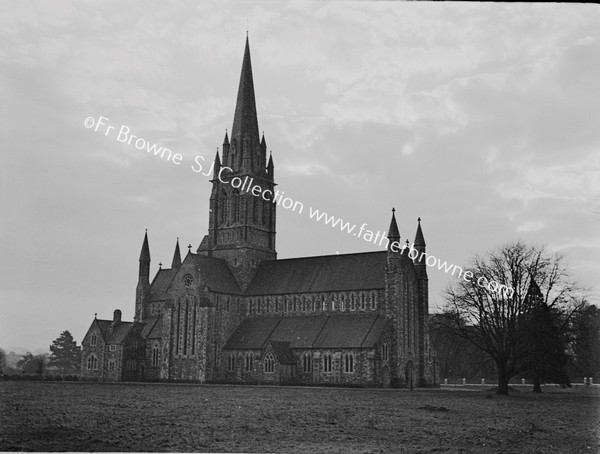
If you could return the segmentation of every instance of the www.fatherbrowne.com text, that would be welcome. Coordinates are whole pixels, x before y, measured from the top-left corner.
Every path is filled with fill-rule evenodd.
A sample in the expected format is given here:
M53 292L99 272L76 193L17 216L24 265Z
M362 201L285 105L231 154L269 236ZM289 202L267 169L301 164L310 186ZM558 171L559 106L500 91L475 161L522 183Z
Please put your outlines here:
M495 293L507 298L511 298L515 290L493 280L489 281L483 276L476 279L471 271L464 271L462 267L444 262L433 256L424 252L419 252L411 245L406 244L401 245L395 240L390 246L386 231L379 231L375 232L366 228L367 224L363 223L358 230L356 225L309 206L308 212L309 218L321 222L334 228L339 227L340 231L381 247L389 248L395 252L403 252L407 247L409 258L425 262L427 266L434 267L452 275L461 278L470 283L474 282L491 293ZM97 120L93 116L89 116L84 119L84 126L97 132L103 133L105 137L114 136L117 141L136 148L179 166L183 161L183 155L174 152L168 148L160 146L132 133L130 128L126 125L122 124L118 127L109 124L109 118L100 115ZM216 176L223 184L228 184L244 193L259 197L266 201L274 203L301 215L304 211L304 204L284 196L284 191L264 189L259 185L255 183L253 178L247 176L243 178L236 176L229 178L234 171L230 167L222 166ZM214 162L203 172L207 160L201 155L196 155L191 166L192 171L207 177L212 177L214 173Z

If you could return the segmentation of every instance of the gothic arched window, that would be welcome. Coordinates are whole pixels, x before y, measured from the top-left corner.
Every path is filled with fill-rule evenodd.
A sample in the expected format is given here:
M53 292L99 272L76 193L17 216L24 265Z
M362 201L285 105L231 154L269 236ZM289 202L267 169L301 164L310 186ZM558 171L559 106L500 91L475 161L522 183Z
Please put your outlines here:
M96 356L95 355L91 355L87 360L87 369L90 370L97 370L98 368L98 360Z
M332 358L331 354L325 354L323 357L323 368L324 372L328 373L332 372Z
M269 352L265 357L264 364L264 372L267 373L274 373L274 359L273 354Z
M305 353L303 356L303 372L308 373L312 371L312 358L310 354L311 353Z
M151 362L152 366L158 366L159 362L159 348L157 344L156 343L153 347L152 352L152 360Z
M349 353L344 355L344 372L347 373L353 373L354 371L354 355L351 353Z
M252 371L253 369L253 355L252 353L248 353L245 357L245 370L248 371Z
M382 360L389 360L389 347L386 341L382 345Z

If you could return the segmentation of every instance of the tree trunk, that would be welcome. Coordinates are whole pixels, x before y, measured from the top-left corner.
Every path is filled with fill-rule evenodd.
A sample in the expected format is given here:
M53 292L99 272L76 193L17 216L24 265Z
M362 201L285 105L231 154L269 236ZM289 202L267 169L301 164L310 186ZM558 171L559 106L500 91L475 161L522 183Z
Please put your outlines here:
M508 394L508 387L510 378L506 372L506 366L503 364L497 364L498 372L498 385L497 394L501 394L506 395Z
M542 392L541 387L541 383L539 379L535 379L534 382L533 392L536 393L540 393Z

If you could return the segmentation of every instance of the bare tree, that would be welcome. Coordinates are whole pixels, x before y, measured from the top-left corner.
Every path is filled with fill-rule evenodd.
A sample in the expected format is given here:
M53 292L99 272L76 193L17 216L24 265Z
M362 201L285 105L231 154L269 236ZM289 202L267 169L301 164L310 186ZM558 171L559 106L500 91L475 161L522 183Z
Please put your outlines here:
M534 280L539 287L546 305L550 308L560 308L565 317L562 328L566 329L570 316L584 304L584 298L581 292L570 279L559 255L550 255L543 249L519 242L507 244L482 256L476 256L468 270L471 274L465 273L464 278L459 280L446 291L446 313L454 320L453 328L457 334L468 340L492 357L496 365L498 376L498 394L508 394L509 379L528 368L525 347L528 334L524 328L534 309L531 298L526 298L530 285ZM496 291L501 284L513 289L509 292ZM487 284L492 282L499 283L498 287Z

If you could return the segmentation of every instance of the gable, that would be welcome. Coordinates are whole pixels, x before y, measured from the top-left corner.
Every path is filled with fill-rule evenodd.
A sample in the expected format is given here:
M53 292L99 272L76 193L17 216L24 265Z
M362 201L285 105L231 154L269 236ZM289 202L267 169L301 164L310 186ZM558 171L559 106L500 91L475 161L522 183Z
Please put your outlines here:
M94 319L91 324L88 330L84 336L81 342L82 345L90 343L92 334L96 333L98 337L98 341L106 342L105 333L101 328L100 324L99 324L97 319ZM101 322L105 322L102 319Z

